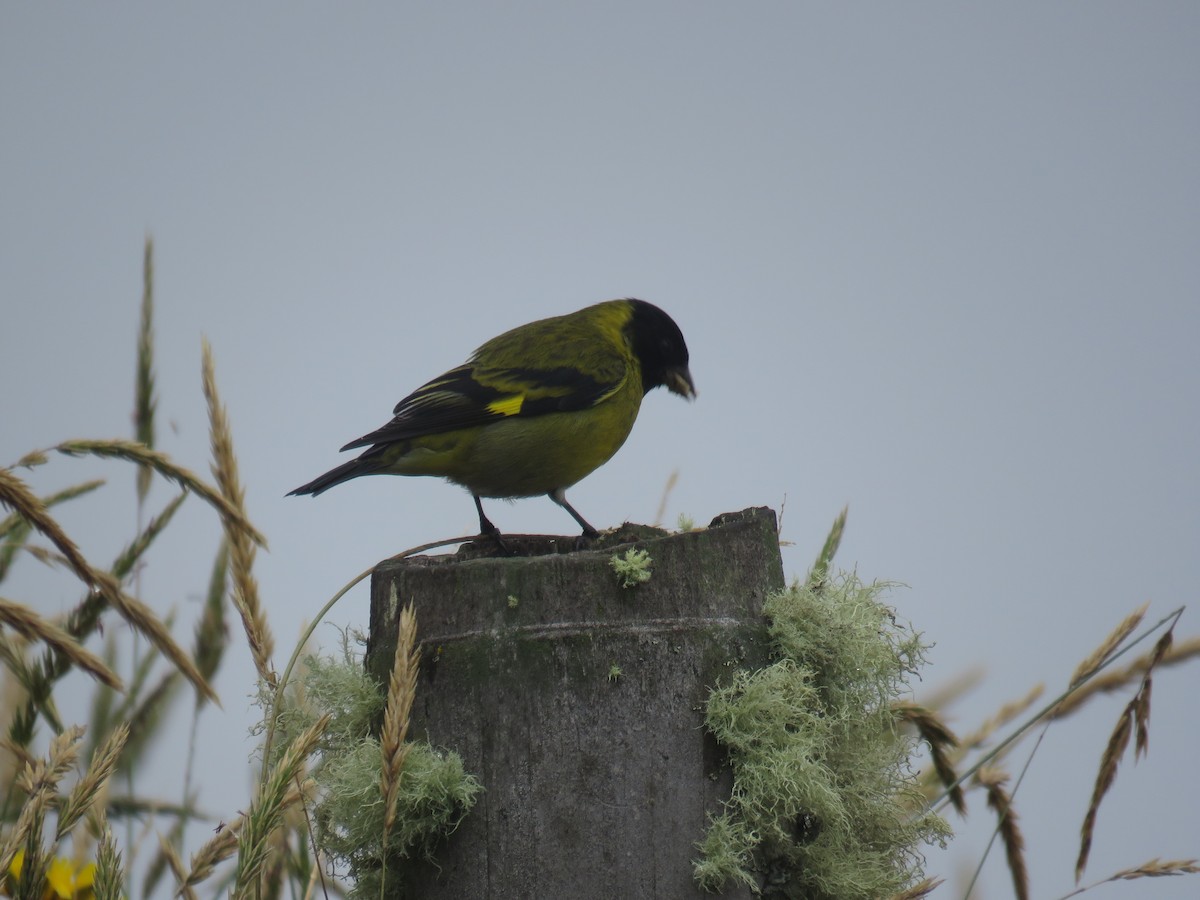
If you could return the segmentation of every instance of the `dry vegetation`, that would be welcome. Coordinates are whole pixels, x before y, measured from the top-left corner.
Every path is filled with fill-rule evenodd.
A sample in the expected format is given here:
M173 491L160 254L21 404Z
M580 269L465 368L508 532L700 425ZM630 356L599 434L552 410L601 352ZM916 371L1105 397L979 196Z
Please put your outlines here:
M134 398L134 440L69 440L0 469L0 502L9 512L0 522L0 583L22 555L67 573L81 585L81 600L63 617L47 618L27 604L0 597L0 659L6 674L1 702L5 732L0 752L0 775L6 783L0 839L0 894L19 898L147 896L161 892L168 872L178 896L279 897L286 892L301 896L320 885L327 894L344 894L344 886L324 877L325 858L313 843L307 810L319 800L321 767L331 760L330 715L307 702L303 685L286 684L301 655L299 647L280 678L273 663L274 643L253 570L257 549L266 543L246 512L231 429L218 389L211 349L203 345L201 381L208 408L212 458L210 483L154 448L156 399L153 359L153 246L147 240ZM218 700L210 684L228 649L227 606L237 611L247 646L259 674L267 712L260 778L244 809L216 819L201 816L191 784L192 758L188 757L183 800L176 804L113 789L139 767L185 681L193 690L193 731L208 702ZM98 565L88 558L51 512L54 507L103 488L103 481L89 481L40 498L18 471L47 465L53 453L124 461L137 467L136 496L138 519L146 522L111 566ZM189 496L208 504L222 523L223 534L190 651L172 635L171 614L163 616L138 599L138 567ZM415 684L415 619L410 609L403 621L382 735L368 738L369 705L342 743L378 742L372 776L386 802L388 831L405 816L405 837L444 826L449 816L415 818L405 800L420 791L419 779L402 777L413 745L405 739ZM62 722L54 697L76 671L97 683L88 728ZM136 884L113 837L112 821L119 819L136 844L123 851L144 856ZM153 516L146 513L150 485L155 476L175 485L180 492ZM119 647L111 626L105 634L100 625L107 614L116 614L144 640ZM187 826L204 818L213 835L184 861ZM420 761L444 775L453 758L420 747ZM350 659L329 678L362 677L359 661ZM404 853L405 847L383 840L379 853ZM89 766L79 763L86 740L94 749ZM39 730L53 735L42 753L37 750ZM306 720L296 734L277 724ZM358 690L378 696L378 688L364 680ZM101 641L101 654L86 644Z
M993 838L1003 844L1015 898L1032 897L1025 857L1025 840L1016 811L1015 794L1024 773L1033 762L1045 730L1082 709L1088 702L1110 693L1131 689L1132 695L1122 709L1103 748L1090 800L1082 815L1075 875L1077 885L1084 877L1103 800L1116 780L1119 765L1133 740L1135 761L1148 750L1153 676L1160 669L1200 657L1200 639L1174 642L1174 629L1184 609L1178 609L1141 631L1148 605L1143 605L1124 618L1077 666L1062 694L1036 711L1029 712L1045 690L1036 684L1025 697L1005 705L973 732L957 741L948 728L931 726L927 720L939 721L936 714L924 709L909 718L930 749L930 766L922 775L928 799L938 809L951 802L962 817L966 815L963 790L981 789L996 820ZM1075 896L1106 882L1191 874L1200 871L1200 862L1194 859L1162 861L1156 858L1076 888L1066 896ZM1005 761L1027 737L1035 742L1015 782L1004 766ZM1156 635L1154 645L1121 668L1116 662ZM998 732L1024 715L1024 720L994 745L990 743ZM968 895L984 864L981 858L974 877L962 892Z
M212 352L203 346L201 381L208 406L212 456L211 483L155 449L153 248L148 240L136 364L133 440L68 440L0 469L0 585L18 559L32 559L78 583L80 599L65 616L47 617L30 604L0 596L0 662L4 670L0 775L5 785L0 822L0 893L20 898L161 896L167 878L178 896L280 897L340 894L346 887L327 877L331 854L372 874L370 892L383 896L388 855L425 850L427 835L450 826L469 807L477 787L448 756L406 740L416 678L415 619L406 609L386 698L344 666L302 658L298 648L280 675L254 569L256 550L266 544L246 512L229 420L219 397ZM1077 877L1082 879L1103 802L1131 745L1136 759L1147 751L1154 676L1200 654L1200 640L1173 641L1177 613L1143 628L1144 607L1129 616L1079 666L1063 694L1032 713L1040 687L985 719L974 732L956 740L932 704L898 703L892 711L929 750L930 770L922 776L923 800L911 810L915 821L950 804L965 815L965 794L980 790L997 822L1017 897L1030 896L1021 823L1017 816L1020 782L1004 766L1014 747L1111 693L1129 691L1103 753L1091 801L1082 812ZM246 804L213 820L200 814L188 759L183 798L175 804L135 794L125 774L137 770L172 706L191 698L194 723L217 698L210 684L231 644L225 615L231 603L265 692L262 770ZM136 466L140 528L122 552L107 566L88 557L56 519L54 508L102 488L92 480L39 497L21 471L46 466L54 454L111 459ZM205 602L188 648L173 635L170 613L153 609L138 597L138 566L189 497L208 505L221 522L224 538L216 550ZM63 722L54 698L72 672L93 681L94 700L87 728ZM1150 860L1104 877L1095 884L1198 873L1197 860ZM318 700L340 678L361 698L355 717L330 714ZM828 567L841 535L839 523L814 567L808 586L821 590L834 580ZM926 878L893 895L894 900L951 894L938 878ZM173 484L180 492L153 515L146 507L153 478ZM421 772L432 772L458 790L439 797L436 812L422 789ZM141 638L120 646L102 620L116 616ZM188 825L209 829L209 839L184 859ZM367 741L361 730L377 708L384 724L381 735ZM374 844L344 821L359 813L375 830ZM1153 637L1154 645L1120 667L1117 659ZM141 861L135 884L126 861L136 853ZM364 790L379 802L364 806L350 791ZM350 746L367 749L350 763L343 757Z

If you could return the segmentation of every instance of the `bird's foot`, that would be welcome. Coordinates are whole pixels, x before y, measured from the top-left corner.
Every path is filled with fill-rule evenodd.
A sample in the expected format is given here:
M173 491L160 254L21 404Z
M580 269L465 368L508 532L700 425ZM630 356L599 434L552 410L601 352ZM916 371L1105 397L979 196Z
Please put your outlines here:
M505 543L498 528L484 515L480 496L472 494L479 516L480 536L490 538L498 548L500 555L513 557L514 553Z
M500 556L513 556L517 554L504 540L499 530L494 528L492 530L481 533L481 539L490 539L495 545Z
M574 541L574 550L581 551L591 549L596 540L600 538L600 533L593 529L589 528L583 531Z

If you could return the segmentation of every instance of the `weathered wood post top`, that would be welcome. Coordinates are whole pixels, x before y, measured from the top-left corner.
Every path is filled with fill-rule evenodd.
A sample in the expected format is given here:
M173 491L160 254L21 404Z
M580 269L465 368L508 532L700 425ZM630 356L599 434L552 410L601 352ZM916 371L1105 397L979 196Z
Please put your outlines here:
M496 558L424 557L380 564L373 574L368 670L385 685L394 653L399 604L415 603L422 662L409 736L458 752L485 789L477 805L436 852L436 865L413 864L402 896L429 898L703 898L692 879L692 865L710 813L717 813L731 786L723 755L702 724L709 690L739 665L761 665L769 653L761 601L784 586L775 515L770 509L755 508L716 517L707 529L670 535L633 525L602 538L585 551L569 552L573 539L518 538L514 549L543 554ZM632 585L611 564L633 548L647 552L649 579ZM750 897L738 887L724 896Z

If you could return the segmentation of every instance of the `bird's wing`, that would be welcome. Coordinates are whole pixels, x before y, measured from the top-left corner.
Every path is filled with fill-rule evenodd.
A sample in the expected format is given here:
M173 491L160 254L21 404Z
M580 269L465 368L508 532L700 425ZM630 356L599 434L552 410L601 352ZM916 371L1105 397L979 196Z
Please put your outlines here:
M563 364L543 368L522 366L486 366L474 361L454 369L419 388L396 405L393 419L382 427L346 445L343 450L382 444L488 424L513 416L534 416L585 409L596 405L620 390L631 373L629 365L619 355L611 354L602 360L590 359L586 372L582 367Z

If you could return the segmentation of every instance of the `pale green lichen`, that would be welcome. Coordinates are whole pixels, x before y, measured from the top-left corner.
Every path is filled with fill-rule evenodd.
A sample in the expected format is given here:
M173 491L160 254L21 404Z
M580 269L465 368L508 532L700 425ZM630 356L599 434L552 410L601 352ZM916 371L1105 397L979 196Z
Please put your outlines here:
M614 682L618 680L623 674L621 667L615 663L611 664L607 677L609 681Z
M695 866L695 879L705 890L719 890L730 880L743 882L764 895L811 900L871 900L896 893L922 876L921 844L945 841L950 829L941 818L923 809L910 774L917 741L903 731L891 703L906 691L908 677L921 665L924 648L919 635L899 623L879 598L889 584L863 584L852 574L778 592L764 604L775 652L774 662L764 668L736 673L731 682L711 692L706 715L707 727L728 751L735 784L724 812L712 819Z
M345 867L355 883L351 897L378 898L380 873L386 873L390 890L399 886L401 878L392 865L395 861L429 854L436 839L453 830L474 804L481 787L475 777L465 772L461 758L454 752L442 750L420 741L410 743L400 776L396 818L388 834L387 847L382 844L385 807L380 787L381 751L371 724L381 721L385 692L363 669L360 658L345 639L341 659L308 656L299 701L288 706L278 725L282 737L306 727L306 723L328 712L332 717L322 742L320 756L311 773L319 793L313 816L315 843L333 864Z
M518 597L510 594L507 598L507 602L508 608L512 609L516 609L520 602Z
M610 564L616 573L622 587L628 589L649 581L651 577L651 566L652 560L648 551L631 547L623 556L615 555L610 559Z
M381 846L385 811L380 785L380 749L376 740L367 739L328 760L316 778L324 793L316 808L315 821L318 846L336 863L346 864L356 883L352 896L377 897L380 865L397 857L408 858L430 854L436 838L455 829L464 814L473 806L480 787L476 779L464 772L461 758L455 753L438 750L421 741L411 745L400 776L396 819L388 835L388 847ZM401 877L392 872L388 882L397 887Z

